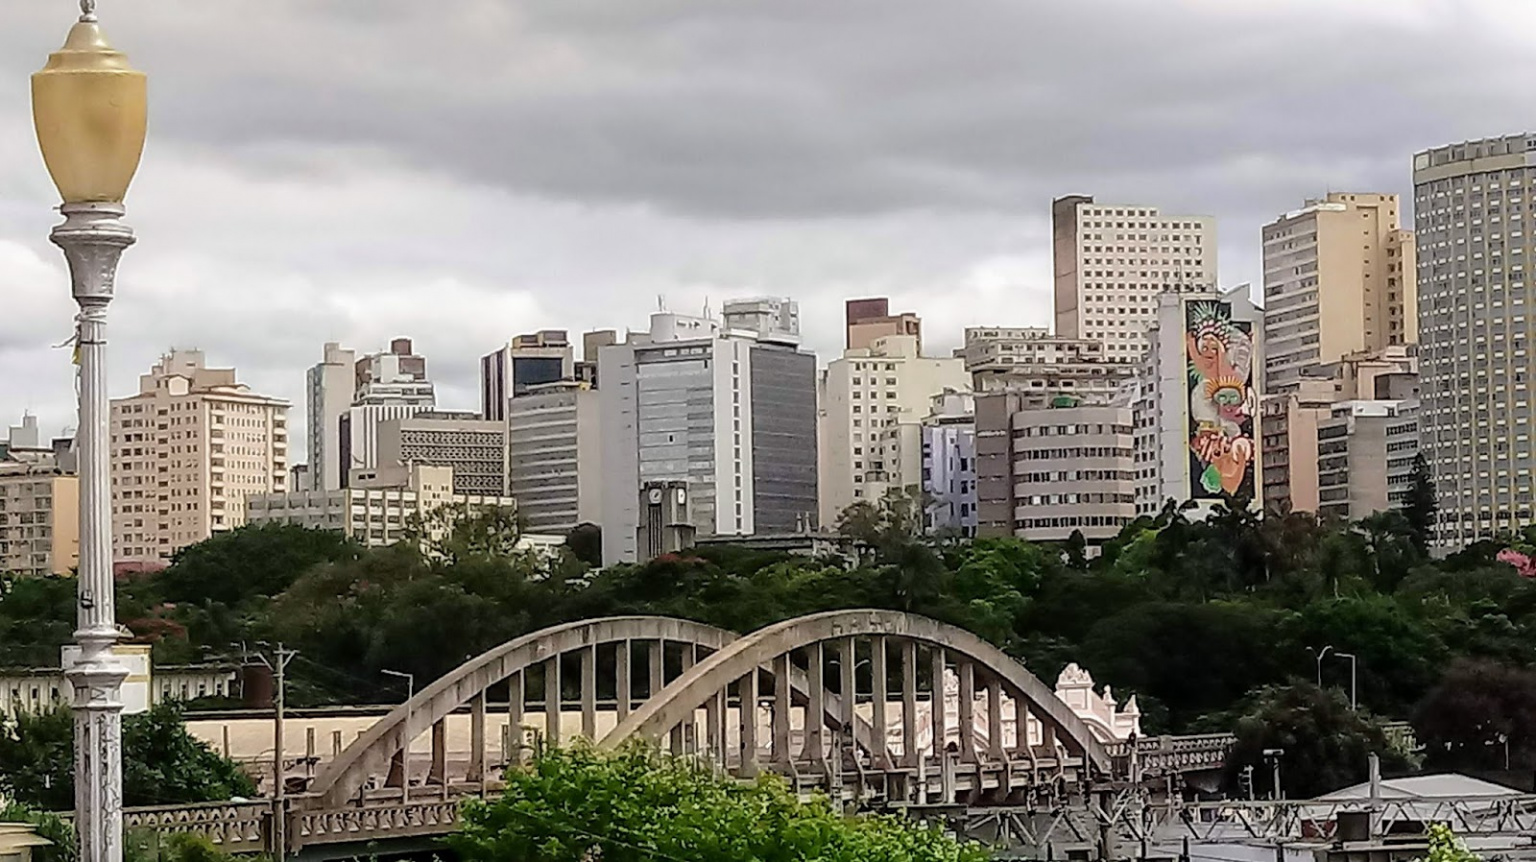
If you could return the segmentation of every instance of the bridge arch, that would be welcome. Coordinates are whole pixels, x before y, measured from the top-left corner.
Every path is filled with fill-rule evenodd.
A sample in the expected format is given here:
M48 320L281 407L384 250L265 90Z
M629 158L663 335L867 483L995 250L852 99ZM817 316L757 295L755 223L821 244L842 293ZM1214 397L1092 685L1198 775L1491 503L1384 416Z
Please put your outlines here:
M838 652L840 683L836 691L855 695L842 696L836 710L846 728L860 725L855 674L861 642L867 643L871 666L871 704L889 704L887 685L891 641L900 645L901 761L919 766L924 754L915 750L918 650L926 651L935 679L941 679L953 658L959 678L960 746L962 759L976 761L978 735L990 754L1007 761L1013 754L1033 760L1036 749L1054 750L1077 758L1097 775L1110 774L1111 758L1090 727L1043 682L998 648L970 632L923 617L890 611L858 610L815 614L772 625L727 644L688 670L625 717L600 743L613 749L632 739L658 740L695 721L700 709L710 709L717 716L733 686L740 704L757 704L759 677L766 670L775 679L793 679L795 654L802 654L809 686L807 715L814 715L830 696L823 674L827 646ZM795 757L824 761L829 755L823 722L804 720L804 743L797 755L790 739L790 699L775 696L770 724L772 760L792 768ZM1030 716L1039 723L1043 737L1041 746L1023 740L1016 752L1003 751L1001 704L1010 699L1019 713L1014 717L1022 738ZM897 758L884 743L899 735L888 731L887 709L871 707L869 722L872 728L870 754L875 766L893 766ZM738 745L743 764L756 764L759 728L756 709L740 708ZM989 734L973 734L978 678L987 692ZM936 702L928 710L935 740L946 739L945 711Z
M714 652L738 638L734 632L686 620L649 616L629 616L590 620L551 627L525 635L480 654L428 686L373 725L326 765L309 788L326 807L342 806L357 798L369 784L404 786L401 763L408 744L429 730L434 733L434 770L441 771L436 737L450 714L468 705L471 709L472 747L468 779L486 779L484 757L485 693L495 685L514 681L516 690L509 705L509 724L521 725L523 672L537 665L545 666L545 734L554 741L559 739L561 710L547 708L550 700L560 703L559 661L566 653L582 653L583 734L595 737L596 648L618 643L622 658L616 662L616 691L633 690L629 680L629 650L633 642L648 642L652 696L665 685L663 651L667 643L681 643L693 649L685 651L685 668L701 651ZM619 718L627 715L634 699L618 697Z

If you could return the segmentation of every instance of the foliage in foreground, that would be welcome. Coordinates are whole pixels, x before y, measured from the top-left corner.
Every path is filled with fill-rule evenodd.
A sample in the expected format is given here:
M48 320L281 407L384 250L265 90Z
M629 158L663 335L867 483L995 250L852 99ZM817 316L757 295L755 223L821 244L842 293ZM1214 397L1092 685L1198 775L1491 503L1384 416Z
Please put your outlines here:
M741 860L825 862L867 862L871 860L906 860L910 862L982 862L989 857L983 848L959 842L906 819L884 816L843 816L822 801L802 803L775 777L742 784L684 761L667 758L637 746L612 755L582 747L548 752L527 769L508 772L506 793L494 802L471 801L464 811L462 830L448 840L463 862L586 862L657 862L686 859L692 862L737 862Z
M162 704L145 713L123 717L124 767L124 805L131 806L174 804L227 800L237 796L254 796L257 790L249 777L234 764L188 733L176 706ZM73 722L70 712L62 708L44 714L21 714L10 728L0 729L0 792L27 806L48 811L61 811L73 808Z
M1437 823L1428 826L1429 850L1423 862L1482 862L1482 858L1470 851L1448 825Z

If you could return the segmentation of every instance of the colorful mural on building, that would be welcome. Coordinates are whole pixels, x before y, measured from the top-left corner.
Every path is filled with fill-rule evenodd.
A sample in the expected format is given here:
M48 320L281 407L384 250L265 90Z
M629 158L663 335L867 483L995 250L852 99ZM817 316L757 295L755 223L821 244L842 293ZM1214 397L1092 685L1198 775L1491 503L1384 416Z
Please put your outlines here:
M1254 425L1258 402L1252 383L1254 355L1251 322L1232 320L1230 303L1212 300L1186 302L1186 337L1188 360L1191 493L1194 499L1238 497L1251 500L1255 495L1255 464L1257 453Z

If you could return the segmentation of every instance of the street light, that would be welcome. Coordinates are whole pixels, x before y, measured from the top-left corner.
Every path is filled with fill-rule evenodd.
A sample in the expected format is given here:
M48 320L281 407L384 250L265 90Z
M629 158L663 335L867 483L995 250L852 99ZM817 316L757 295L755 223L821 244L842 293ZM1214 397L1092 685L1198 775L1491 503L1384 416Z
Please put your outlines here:
M1333 654L1338 658L1348 659L1350 663L1350 705L1352 710L1356 709L1357 705L1357 656L1354 654L1339 652Z
M1316 661L1316 682L1318 687L1322 688L1322 663L1327 654L1334 649L1331 645L1327 645L1318 650L1310 646L1307 647L1308 652L1314 654Z
M414 674L388 669L380 669L381 674L406 680L407 686L406 711L406 728L410 726L413 709L411 704L414 694ZM401 763L402 770L401 780L404 791L404 798L408 801L410 790L410 750L411 740L407 737L402 754Z
M67 673L74 691L75 825L81 862L120 862L122 855L122 792L121 687L129 672L112 651L118 636L113 589L105 327L106 309L113 295L117 263L123 250L134 243L133 231L121 222L124 198L138 166L146 135L147 77L129 66L125 56L109 47L97 23L94 0L81 0L81 15L63 45L31 79L34 124L42 156L61 197L63 222L52 229L51 240L62 249L70 269L73 298L79 307L75 334L80 378L78 431L80 504L77 629L74 634L81 658Z

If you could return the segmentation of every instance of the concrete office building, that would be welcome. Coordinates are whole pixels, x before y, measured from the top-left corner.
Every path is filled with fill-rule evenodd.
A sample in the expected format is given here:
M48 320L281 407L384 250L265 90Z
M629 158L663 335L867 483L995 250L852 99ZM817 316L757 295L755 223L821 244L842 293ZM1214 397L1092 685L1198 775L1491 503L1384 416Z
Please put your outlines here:
M1419 450L1418 402L1410 400L1373 400L1369 401L1345 401L1333 405L1329 418L1319 423L1317 430L1319 515L1355 522L1378 512L1401 508L1411 488L1413 464Z
M841 358L831 361L820 377L818 424L820 524L834 526L841 511L858 501L877 502L888 489L918 484L921 459L921 423L930 411L933 398L947 390L962 391L970 387L963 359L920 356L916 335L890 335L872 340L869 347L848 349ZM905 442L906 464L898 450Z
M454 494L478 496L507 496L507 436L503 422L484 421L472 412L422 411L409 416L387 419L378 423L378 465L382 467L418 464L453 468Z
M207 369L202 350L176 350L162 357L149 374L140 376L138 395L111 401L110 431L114 560L152 564L169 559L176 550L245 524L245 499L250 494L288 491L287 401L257 394L237 381L234 368Z
M978 512L978 536L1014 536L1032 541L1065 541L1078 531L1093 545L1113 537L1136 516L1132 411L1125 405L1086 405L1069 396L1057 396L1052 407L1032 407L1024 393L998 392L979 394L975 402Z
M453 467L415 464L389 467L356 473L351 487L329 491L253 494L247 501L248 522L254 524L281 523L339 532L369 547L385 547L410 536L420 521L442 506L464 506L470 511L516 507L516 501L501 495L470 495L454 493Z
M604 561L635 561L641 553L641 495L666 483L683 483L697 536L784 533L814 528L817 513L816 374L814 355L799 351L798 316L789 300L781 301L778 313L759 300L727 302L723 315L728 327L715 320L668 313L653 314L648 332L631 333L626 343L601 349L599 362L601 383ZM768 331L744 328L755 320Z
M869 348L875 340L889 336L898 335L910 336L916 339L918 352L922 350L922 334L921 321L916 313L906 312L894 315L890 313L888 297L848 300L845 304L845 350L857 350Z
M575 379L574 349L565 330L543 330L514 337L507 345L481 358L481 417L490 421L505 421L508 401L525 393L531 387Z
M330 342L324 345L322 361L308 370L306 378L306 399L308 484L301 489L336 489L342 487L348 467L341 460L340 430L342 417L352 407L356 394L356 351L342 348L338 343Z
M1123 382L1135 375L1135 367L1109 361L1104 344L1098 341L1054 336L1042 328L1020 327L967 327L964 332L964 345L959 352L977 393L1004 391L1030 394L1035 406L1047 406L1058 395L1071 395L1087 401L1106 402L1113 398Z
M1318 512L1320 506L1317 440L1318 426L1329 419L1336 403L1359 400L1417 400L1419 396L1419 371L1415 344L1391 346L1379 353L1363 352L1346 356L1342 360L1308 370L1282 393L1265 395L1261 408L1263 498L1266 512Z
M530 532L563 536L580 523L601 523L604 478L601 457L601 407L599 393L580 383L558 383L534 387L508 404L507 426L510 494L518 500L519 508Z
M601 349L618 343L617 333L613 330L595 330L583 334L583 349L582 360L576 362L574 368L574 380L592 389L599 389L598 370L598 356Z
M434 384L429 380L426 358L413 354L411 339L397 338L392 341L388 351L365 356L356 362L354 370L354 391L352 403L338 421L338 460L341 470L340 484L346 487L354 470L375 470L379 465L379 427L381 423L433 410L436 404Z
M1265 331L1264 383L1268 394L1281 394L1295 386L1303 374L1352 354L1375 352L1418 341L1415 235L1400 228L1398 196L1339 192L1312 201L1263 228Z
M978 520L975 407L974 396L967 392L947 391L934 398L929 414L921 423L921 488L924 500L923 525L925 533L971 537L976 535Z
M1259 411L1260 397L1256 367L1262 353L1263 311L1252 304L1247 284L1222 293L1190 294L1172 291L1159 295L1155 322L1148 334L1149 347L1137 369L1136 381L1127 385L1133 409L1137 514L1155 514L1171 501L1178 505L1193 501L1197 510L1189 516L1198 521L1217 504L1244 497L1255 511L1262 508Z
M1216 226L1213 218L1203 216L1165 215L1155 207L1097 203L1091 196L1073 195L1053 201L1053 236L1055 331L1058 336L1102 342L1109 362L1137 363L1147 347L1146 331L1155 321L1159 295L1170 290L1197 292L1213 291L1218 282Z
M73 453L65 452L63 458L24 451L0 459L0 572L37 576L69 574L78 564L79 538L78 478L71 462ZM18 442L13 428L12 442Z
M1532 231L1536 184L1536 135L1517 135L1438 147L1414 155L1415 214L1418 249L1419 330L1423 396L1420 418L1423 445L1437 491L1439 520L1436 543L1448 549L1532 524L1535 485L1533 451L1532 350L1536 283L1529 280L1529 268L1536 264L1536 231Z

